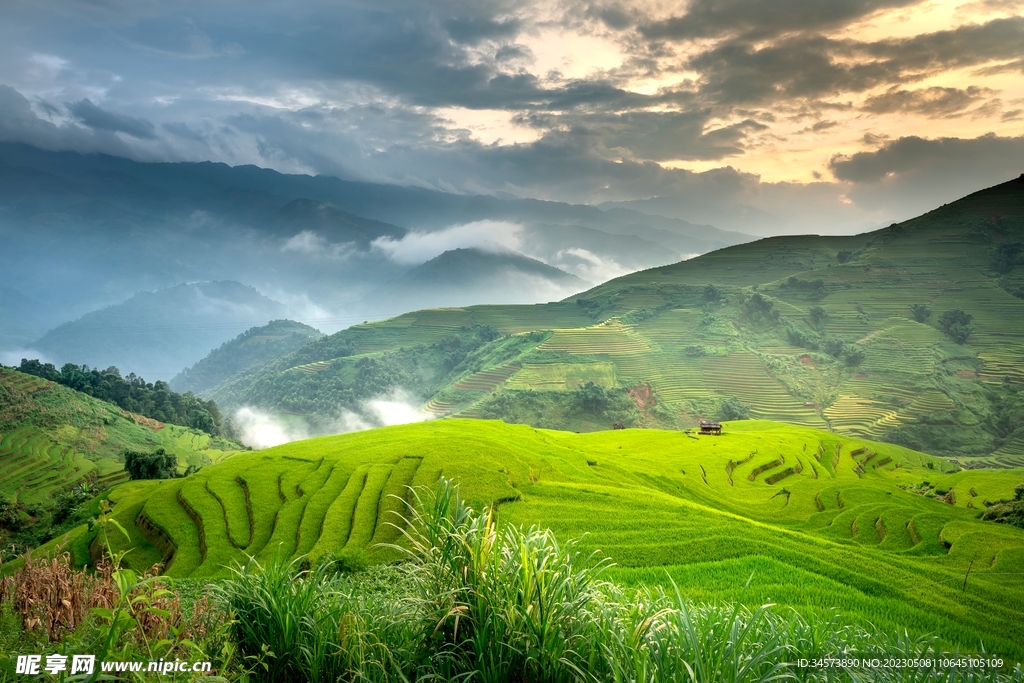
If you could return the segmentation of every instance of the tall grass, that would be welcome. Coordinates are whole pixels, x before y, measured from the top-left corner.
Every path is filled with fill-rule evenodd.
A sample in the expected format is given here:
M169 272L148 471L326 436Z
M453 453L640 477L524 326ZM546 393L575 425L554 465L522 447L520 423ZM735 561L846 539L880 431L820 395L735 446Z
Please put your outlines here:
M236 614L235 640L250 664L253 679L261 681L437 681L554 683L611 681L615 683L694 682L844 681L913 682L1024 681L1021 671L1002 672L955 669L816 669L798 667L801 657L879 655L930 656L942 651L938 640L872 632L832 618L808 618L791 610L691 603L678 589L629 591L600 578L606 563L597 556L581 554L574 542L560 543L549 530L496 524L491 511L475 512L460 499L457 488L443 480L435 492L414 491L400 524L404 542L389 547L404 554L406 563L355 575L337 574L329 563L312 570L280 558L262 567L252 561L220 589Z

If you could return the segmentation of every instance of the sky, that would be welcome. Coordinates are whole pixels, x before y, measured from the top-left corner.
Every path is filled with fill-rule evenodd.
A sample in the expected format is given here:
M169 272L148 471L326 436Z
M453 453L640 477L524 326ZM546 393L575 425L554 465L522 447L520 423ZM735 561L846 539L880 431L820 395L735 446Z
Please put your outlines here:
M634 208L753 233L791 232L850 233L901 220L1024 172L1024 0L693 0L681 2L599 0L275 1L263 0L5 0L0 7L0 139L55 149L102 152L152 161L205 160L432 188L448 192L520 196L584 203L633 202Z

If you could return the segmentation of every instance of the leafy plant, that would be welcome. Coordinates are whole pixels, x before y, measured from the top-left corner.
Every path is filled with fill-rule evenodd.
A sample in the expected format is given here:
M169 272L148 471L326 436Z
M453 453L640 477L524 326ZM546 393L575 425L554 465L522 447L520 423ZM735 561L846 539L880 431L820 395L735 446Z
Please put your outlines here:
M943 312L939 319L939 325L953 341L959 344L964 344L968 338L973 332L973 328L970 324L973 318L973 316L958 308Z
M728 421L749 419L750 411L750 407L742 402L736 397L732 397L721 400L719 412L720 419Z
M927 304L919 303L915 303L910 306L911 312L915 320L920 323L924 323L932 314L932 309Z

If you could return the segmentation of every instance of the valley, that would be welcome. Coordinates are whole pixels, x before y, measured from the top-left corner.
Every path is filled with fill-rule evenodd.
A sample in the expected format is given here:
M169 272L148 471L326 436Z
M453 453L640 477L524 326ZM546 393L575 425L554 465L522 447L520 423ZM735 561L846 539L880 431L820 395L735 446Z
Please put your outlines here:
M424 409L437 416L502 418L549 428L589 431L614 425L681 428L701 416L746 417L784 421L853 436L889 441L953 458L965 466L1024 466L1024 370L1024 269L1018 244L1024 237L1024 180L1018 179L959 200L913 220L869 234L849 237L776 237L724 249L686 261L621 277L561 302L528 306L487 305L424 310L354 327L316 341L253 372L239 374L207 392L225 407L248 405L307 417L314 425L328 423L339 406L354 409L390 382L423 397ZM602 387L607 395L598 410L573 410L574 393L589 382ZM957 339L942 327L943 314L958 310L969 316L967 338ZM1008 263L999 260L1003 244L1013 253Z

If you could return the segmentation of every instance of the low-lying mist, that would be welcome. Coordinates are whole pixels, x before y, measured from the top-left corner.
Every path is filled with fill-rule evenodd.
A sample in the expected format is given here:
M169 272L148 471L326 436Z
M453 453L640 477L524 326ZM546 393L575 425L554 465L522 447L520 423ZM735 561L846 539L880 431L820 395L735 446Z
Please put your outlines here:
M242 444L258 450L308 438L366 430L381 427L426 421L435 418L433 414L423 411L419 407L421 402L408 392L400 388L394 388L389 392L361 402L358 410L341 409L336 420L323 427L316 428L309 425L302 417L284 416L249 406L244 406L236 410L232 416L238 439Z

